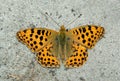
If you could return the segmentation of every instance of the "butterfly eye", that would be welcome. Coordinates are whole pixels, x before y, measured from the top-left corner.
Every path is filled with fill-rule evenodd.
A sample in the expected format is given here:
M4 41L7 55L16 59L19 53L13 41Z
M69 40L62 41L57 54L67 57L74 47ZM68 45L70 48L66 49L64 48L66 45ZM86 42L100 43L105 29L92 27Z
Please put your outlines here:
M65 30L68 32L68 29Z

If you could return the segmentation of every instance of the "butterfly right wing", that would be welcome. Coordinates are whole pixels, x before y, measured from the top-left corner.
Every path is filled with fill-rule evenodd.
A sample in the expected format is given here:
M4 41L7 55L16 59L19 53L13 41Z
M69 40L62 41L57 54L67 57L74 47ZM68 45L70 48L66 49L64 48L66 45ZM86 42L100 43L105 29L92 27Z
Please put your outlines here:
M94 47L97 42L98 41L99 41L104 34L104 28L99 26L91 25L85 25L87 26L82 26L74 28L66 32L67 33L66 36L67 34L67 39L70 39L66 41L68 42L67 45L67 49L72 49L70 50L65 50L67 51L66 54L68 56L65 62L65 64L64 62L66 68L78 67L83 65L87 60L88 54L87 49L90 49Z
M89 49L93 48L97 42L98 41L104 36L104 32L105 32L104 28L100 26L90 25L84 25L86 26L82 26L74 28L68 31L68 33L70 33L73 38L73 40L79 43Z
M70 55L66 60L64 64L66 68L72 68L81 66L87 61L88 53L86 48L78 43L74 42L73 41L71 48L72 48L70 54ZM67 53L68 53L68 52L67 51Z

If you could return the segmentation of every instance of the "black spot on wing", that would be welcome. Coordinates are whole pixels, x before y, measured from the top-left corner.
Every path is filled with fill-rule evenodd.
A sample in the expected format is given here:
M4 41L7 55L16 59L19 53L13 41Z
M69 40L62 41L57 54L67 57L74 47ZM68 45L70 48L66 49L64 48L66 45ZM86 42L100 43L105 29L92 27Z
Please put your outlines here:
M30 37L34 36L32 35L34 34L30 34Z
M84 35L83 33L82 36L83 40L85 36Z
M84 43L87 41L85 40L81 41Z
M45 31L46 30L42 30L42 35L44 35Z
M41 42L38 43L42 46L44 44Z
M27 30L22 31L25 33L26 33Z
M88 34L90 33L86 32L86 36L90 35Z
M46 36L48 36L48 30L46 33Z
M38 38L38 35L35 35L35 38Z
M89 24L88 26L88 30L91 30L91 26Z
M79 30L80 34L82 31L80 27Z
M87 32L86 31L86 29L85 28L81 28L83 29L83 33Z
M41 34L41 30L38 30L37 33L39 36Z
M34 29L32 27L31 32L32 33L34 33Z
M78 35L78 31L76 30L75 30L77 35Z
M42 41L43 40L43 36L40 36L40 40Z

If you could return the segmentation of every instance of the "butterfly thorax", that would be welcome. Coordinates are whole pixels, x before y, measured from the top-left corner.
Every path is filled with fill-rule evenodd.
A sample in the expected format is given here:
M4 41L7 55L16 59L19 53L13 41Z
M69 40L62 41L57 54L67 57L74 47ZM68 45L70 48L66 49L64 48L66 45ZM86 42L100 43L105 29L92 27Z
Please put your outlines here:
M65 44L66 32L64 26L62 24L59 35L59 39L61 46L64 46Z

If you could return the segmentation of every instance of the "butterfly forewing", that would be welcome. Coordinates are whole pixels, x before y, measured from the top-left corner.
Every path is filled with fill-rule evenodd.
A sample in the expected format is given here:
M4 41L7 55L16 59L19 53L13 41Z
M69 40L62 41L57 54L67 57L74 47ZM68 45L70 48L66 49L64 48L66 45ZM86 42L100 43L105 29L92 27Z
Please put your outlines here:
M48 43L56 37L58 33L56 31L44 28L28 28L30 29L22 30L21 30L17 32L17 36L18 40L25 44L26 46L27 44L27 47L31 49L32 52L37 52L46 45L48 44L46 43Z
M99 39L101 39L101 38L104 34L104 28L100 26L90 25L84 25L86 26L82 26L74 28L68 31L68 33L72 34L73 40L74 40L84 46L88 48L93 48Z
M51 42L49 43L45 46L36 54L36 58L39 63L44 67L59 67L60 65L60 63L57 57L57 56L54 55L58 52L54 52L53 50L56 50L53 48L57 46L54 46L52 42ZM55 49L57 50L57 48Z

